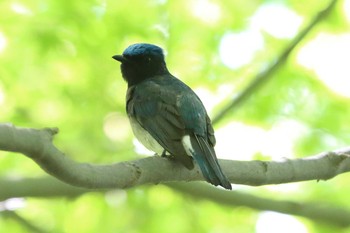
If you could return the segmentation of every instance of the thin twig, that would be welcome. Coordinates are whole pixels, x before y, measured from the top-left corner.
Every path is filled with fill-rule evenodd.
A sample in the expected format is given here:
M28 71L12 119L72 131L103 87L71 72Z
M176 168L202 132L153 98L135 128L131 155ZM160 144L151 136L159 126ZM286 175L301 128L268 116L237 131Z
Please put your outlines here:
M28 230L27 232L38 233L44 233L48 232L36 226L26 219L22 217L15 212L13 211L7 210L0 213L0 214L4 216L5 217L10 218L17 222L24 228Z
M337 0L332 0L328 6L323 10L318 13L313 19L294 39L285 49L276 60L275 62L270 65L267 69L257 75L249 85L235 98L226 106L213 118L212 123L215 124L219 122L228 112L232 112L235 108L249 97L253 93L270 79L272 78L274 73L283 65L288 58L290 54L295 48L318 23L327 16L328 16L336 4Z

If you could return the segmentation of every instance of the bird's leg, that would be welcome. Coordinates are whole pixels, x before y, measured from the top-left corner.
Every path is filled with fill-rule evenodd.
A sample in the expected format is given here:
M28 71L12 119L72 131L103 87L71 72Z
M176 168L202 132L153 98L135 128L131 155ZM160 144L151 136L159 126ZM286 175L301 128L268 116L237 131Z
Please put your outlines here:
M162 155L161 153L161 157L166 157L166 150L163 150Z
M170 158L171 159L175 157L171 154L166 154L166 152L168 151L164 150L161 155L161 157L163 157Z

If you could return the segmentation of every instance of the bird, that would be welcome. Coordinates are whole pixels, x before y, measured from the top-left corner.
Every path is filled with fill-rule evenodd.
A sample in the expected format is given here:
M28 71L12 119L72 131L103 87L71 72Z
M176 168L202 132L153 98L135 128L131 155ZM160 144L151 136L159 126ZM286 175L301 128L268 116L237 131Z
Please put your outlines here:
M171 74L168 69L166 64L163 49L156 45L147 43L137 43L131 45L125 49L121 55L114 55L112 58L120 62L120 68L123 79L127 82L126 103L126 110L132 130L136 138L148 149L159 155L166 156L170 156L181 163L185 167L190 170L194 168L193 160L198 164L205 180L215 186L221 186L226 189L232 190L231 183L223 172L218 162L214 148L216 141L211 121L202 102L192 89L183 82Z

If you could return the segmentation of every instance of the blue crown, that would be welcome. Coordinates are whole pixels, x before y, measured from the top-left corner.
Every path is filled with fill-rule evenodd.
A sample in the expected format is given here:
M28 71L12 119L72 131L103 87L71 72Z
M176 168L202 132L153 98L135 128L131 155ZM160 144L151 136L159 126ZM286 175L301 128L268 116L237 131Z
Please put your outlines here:
M155 45L146 43L139 43L131 45L124 50L123 55L124 56L128 57L129 55L130 57L137 56L146 56L157 57L163 59L164 59L164 55L163 50L159 47Z

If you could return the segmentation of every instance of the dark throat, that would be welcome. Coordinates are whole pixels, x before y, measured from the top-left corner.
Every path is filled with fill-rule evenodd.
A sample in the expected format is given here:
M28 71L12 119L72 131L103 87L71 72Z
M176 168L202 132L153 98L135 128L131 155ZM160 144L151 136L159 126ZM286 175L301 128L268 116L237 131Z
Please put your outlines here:
M169 74L169 72L167 68L165 63L160 63L156 64L123 64L121 65L121 69L122 75L124 79L128 84L129 87L132 86L136 85L141 82L149 78L151 78L158 75Z

